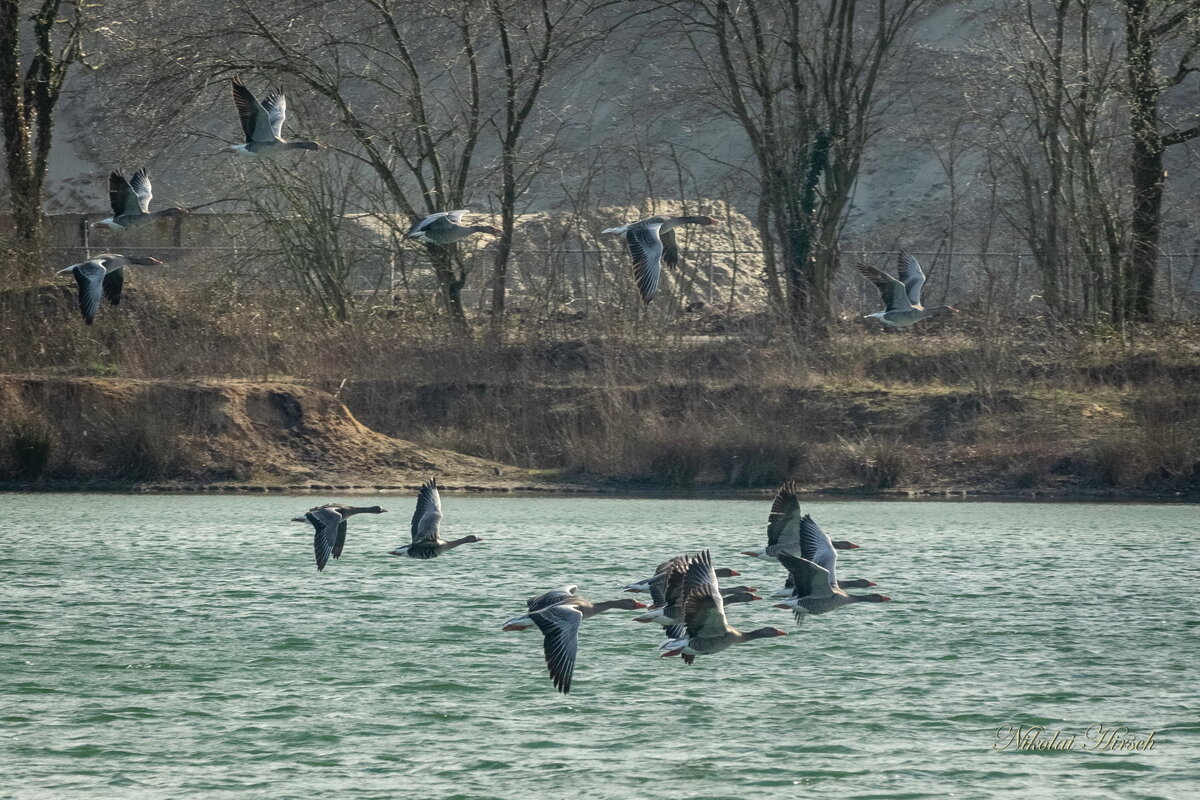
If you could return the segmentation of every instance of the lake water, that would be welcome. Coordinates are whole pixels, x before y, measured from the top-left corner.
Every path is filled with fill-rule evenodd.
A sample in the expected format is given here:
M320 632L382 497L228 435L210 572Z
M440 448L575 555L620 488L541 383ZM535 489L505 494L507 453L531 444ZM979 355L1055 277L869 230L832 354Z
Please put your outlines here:
M894 602L859 605L794 625L790 613L764 602L729 607L730 623L744 629L773 624L791 631L787 637L752 642L686 665L656 656L660 628L632 623L633 612L611 611L584 623L572 695L557 695L547 677L537 630L503 633L499 626L533 594L570 581L590 600L608 599L670 555L709 547L718 566L733 566L761 590L782 585L781 566L737 554L763 543L769 501L443 497L447 539L475 533L486 539L427 562L387 556L387 550L406 541L414 496L380 498L391 514L351 519L346 553L320 574L314 569L311 528L287 520L318 502L362 498L249 496L4 495L13 526L1 557L0 796L18 798L796 798L822 795L841 798L1200 798L1200 536L1196 506L959 503L801 502L829 534L863 545L838 561L843 577L870 577ZM1036 726L1078 738L1072 751L995 750L1003 725ZM1155 745L1143 752L1086 752L1084 734L1093 725L1122 726Z

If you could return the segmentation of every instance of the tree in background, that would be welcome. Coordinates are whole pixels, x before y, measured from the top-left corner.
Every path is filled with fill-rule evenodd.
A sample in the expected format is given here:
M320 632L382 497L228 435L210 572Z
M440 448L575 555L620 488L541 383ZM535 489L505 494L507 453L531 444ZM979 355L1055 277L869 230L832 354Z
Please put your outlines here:
M738 123L751 145L760 189L759 219L771 224L762 234L775 240L767 255L778 254L779 266L767 265L767 280L778 274L784 286L769 287L770 296L782 299L793 326L819 332L832 320L831 289L839 258L839 241L866 145L872 133L879 104L877 93L885 65L898 54L903 37L923 0L867 3L849 0L662 0L686 31L705 80L707 102Z
M1155 294L1165 181L1164 156L1167 149L1200 137L1200 123L1183 128L1167 121L1161 107L1164 93L1200 76L1200 5L1194 0L1155 2L1148 0L1121 0L1118 4L1125 16L1125 56L1130 133L1132 140L1130 163L1133 208L1130 223L1130 251L1124 278L1123 315L1135 321L1150 321L1154 318ZM1199 117L1193 110L1192 119Z
M492 323L495 330L501 329L505 312L507 277L512 250L518 199L545 168L545 157L553 147L553 137L543 137L532 154L523 153L523 145L528 137L528 127L542 90L554 73L554 68L567 56L597 39L587 26L592 6L587 2L539 0L489 0L488 5L493 30L499 45L504 78L503 113L489 115L500 142L500 164L501 182L498 198L502 232L498 240L493 272L492 299Z
M1058 316L1097 316L1110 314L1119 296L1127 241L1122 222L1129 200L1120 177L1122 158L1118 41L1095 22L1106 13L1101 0L1058 0L1052 6L1030 0L1018 0L1001 9L990 41L980 46L983 56L973 74L967 75L977 114L985 128L983 143L991 176L1010 200L999 207L1006 221L1031 250L1042 301Z
M83 59L83 4L61 0L42 0L27 21L22 17L20 0L0 0L0 115L3 127L7 176L18 245L23 252L19 262L31 271L40 265L42 241L42 192L52 140L54 112L69 68ZM22 61L29 62L22 73Z

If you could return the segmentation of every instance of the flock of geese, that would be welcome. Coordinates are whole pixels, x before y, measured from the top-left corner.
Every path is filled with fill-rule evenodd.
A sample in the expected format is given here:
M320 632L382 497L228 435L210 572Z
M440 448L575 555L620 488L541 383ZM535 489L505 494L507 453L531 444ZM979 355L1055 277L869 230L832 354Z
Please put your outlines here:
M602 230L604 234L624 235L631 259L635 281L643 303L650 303L659 290L663 267L677 268L680 255L674 229L681 225L715 225L720 220L706 215L659 216ZM286 114L286 98L281 88L259 99L236 76L231 79L233 97L245 141L219 150L254 160L294 150L311 151L324 149L324 145L314 141L288 141L281 138ZM925 309L921 303L921 289L926 279L916 259L901 251L898 280L876 268L861 264L857 268L878 287L886 309L868 316L894 327L903 327L928 317L956 311L948 306ZM78 285L79 308L86 324L93 324L102 296L115 306L120 302L123 280L122 269L129 265L160 265L158 259L105 253L59 270L57 274L71 272ZM189 213L186 208L172 207L151 212L152 184L144 167L128 178L117 170L109 175L109 196L113 215L91 226L117 232L145 227L160 219ZM463 225L466 209L435 213L415 222L403 238L433 247L447 247L476 234L502 235L501 229L491 225Z
M729 625L725 606L763 599L752 585L721 586L718 579L740 577L735 569L714 567L708 550L693 554L677 555L659 564L652 575L622 587L628 593L649 593L652 604L624 598L593 603L577 593L576 585L557 587L527 600L525 612L502 623L502 631L521 631L535 626L542 632L544 658L553 684L563 694L569 693L579 647L579 632L582 622L609 610L643 610L633 621L659 624L666 638L659 647L661 657L680 656L689 666L698 655L712 655L744 642L787 635L786 631L772 626L743 632ZM785 584L771 595L781 599L775 607L791 610L798 625L809 614L824 614L858 602L888 602L891 598L881 594L849 594L844 589L876 586L867 579L840 580L837 576L837 551L859 549L856 543L832 540L807 514L801 515L795 483L788 482L777 491L768 519L767 546L761 551L742 551L746 555L780 563L787 572ZM390 551L390 555L429 560L461 545L483 541L476 535L446 542L439 535L443 512L435 478L421 486L411 524L411 541ZM329 503L312 509L292 521L309 522L314 528L314 551L318 570L324 570L331 556L338 559L344 548L348 518L359 513L386 513L380 506L358 507Z

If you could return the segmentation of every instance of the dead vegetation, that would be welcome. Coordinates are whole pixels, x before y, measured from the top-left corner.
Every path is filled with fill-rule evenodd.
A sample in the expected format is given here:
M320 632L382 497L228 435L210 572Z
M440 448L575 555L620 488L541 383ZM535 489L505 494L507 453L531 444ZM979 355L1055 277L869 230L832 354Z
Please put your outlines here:
M14 402L10 378L0 424L0 468L7 479L29 481L103 475L129 481L194 480L306 480L319 473L380 470L392 438L476 457L479 475L500 463L576 481L663 488L762 488L793 478L815 489L965 489L1016 492L1196 492L1200 477L1200 402L1194 392L1200 367L1200 335L1195 327L1145 329L1134 339L1073 330L1033 317L998 331L964 313L950 323L892 334L855 319L841 322L826 341L803 341L782 333L765 318L710 308L701 314L615 313L599 318L555 319L512 305L504 337L457 337L426 307L359 303L347 324L329 325L277 296L173 291L141 274L120 309L107 308L90 329L80 325L69 293L51 286L0 295L9 346L0 355L0 372L44 376L22 386L47 385L47 376L134 379L143 412L111 403L83 447L75 422L84 414L71 393ZM329 441L359 421L368 428L333 460L322 461L322 445L300 446L271 398L280 382L307 407L323 407L321 422L306 421L304 435ZM244 434L238 424L212 422L213 408L229 406L234 395L256 434ZM291 451L274 466L256 460L272 426ZM304 395L299 383L335 395L355 416L340 417L327 395ZM438 461L401 459L382 470L419 471ZM102 381L90 379L71 391L101 393ZM711 332L718 318L726 332Z

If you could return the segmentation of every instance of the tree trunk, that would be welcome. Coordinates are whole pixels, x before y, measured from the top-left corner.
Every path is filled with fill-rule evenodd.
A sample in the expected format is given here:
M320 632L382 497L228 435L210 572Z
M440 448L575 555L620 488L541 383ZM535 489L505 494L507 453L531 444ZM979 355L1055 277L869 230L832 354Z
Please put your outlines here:
M498 238L493 270L492 311L491 327L493 334L499 335L503 329L506 306L507 275L515 228L516 182L513 167L513 156L507 153L503 160L503 182L500 201L501 221L501 234Z
M1131 173L1133 193L1130 250L1123 277L1126 319L1148 322L1154 317L1154 291L1158 256L1163 194L1163 143L1158 120L1158 97L1161 90L1155 73L1154 48L1150 28L1148 0L1129 0L1126 4L1126 53L1129 87L1130 123L1132 139Z
M463 334L469 330L461 295L462 288L465 284L465 276L456 268L453 248L427 244L426 246L440 286L444 306L448 313L453 327Z
M20 0L0 0L0 118L3 122L6 168L18 247L24 251L17 264L40 263L41 227L41 179L34 172L33 125L26 99L20 61Z

